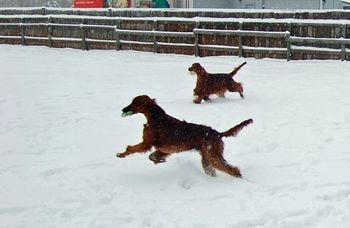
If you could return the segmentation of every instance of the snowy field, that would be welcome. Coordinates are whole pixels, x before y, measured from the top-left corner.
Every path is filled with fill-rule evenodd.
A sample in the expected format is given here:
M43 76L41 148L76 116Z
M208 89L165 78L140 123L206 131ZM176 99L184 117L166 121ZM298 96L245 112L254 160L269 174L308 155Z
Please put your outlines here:
M231 56L198 58L192 56L166 55L128 51L83 51L79 50L0 45L0 227L48 228L81 227L116 227L203 228L207 227L230 228L309 228L350 227L350 63L338 61L299 61L243 59ZM122 119L120 110L130 103L133 96L145 94L157 99L159 105L171 115L187 121L211 126L219 131L223 131L248 118L253 118L255 122L246 128L235 138L225 138L225 157L230 163L239 166L244 177L240 180L221 173L215 178L205 175L202 169L198 152L186 152L170 156L166 163L155 165L148 159L148 154L136 154L123 159L116 158L115 154L124 151L125 146L140 143L145 119L141 114ZM192 90L195 84L195 77L188 75L187 68L194 62L200 62L210 72L228 72L244 61L248 62L236 76L236 80L244 82L246 99L240 99L238 94L227 93L226 99L214 98L212 102L196 105L192 103Z

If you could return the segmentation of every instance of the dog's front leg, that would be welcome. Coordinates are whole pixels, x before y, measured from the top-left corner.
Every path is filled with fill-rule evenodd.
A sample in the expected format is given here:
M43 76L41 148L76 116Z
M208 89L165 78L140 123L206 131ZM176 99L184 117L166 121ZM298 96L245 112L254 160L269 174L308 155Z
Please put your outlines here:
M200 104L203 98L203 96L195 95L194 98L193 103L198 104Z
M143 134L143 138L142 142L136 145L131 146L127 146L126 151L122 153L117 153L117 157L122 158L123 158L131 154L138 153L146 152L150 150L154 144L154 133L152 128L147 124L144 125Z
M158 151L158 150L154 152L149 155L149 159L154 162L154 164L162 163L166 161L166 157L167 157L171 154L165 153L164 153L160 151Z
M131 154L135 153L139 153L146 152L151 149L152 146L143 142L136 145L131 146L127 146L126 151L122 153L117 153L117 157L122 158L123 158Z

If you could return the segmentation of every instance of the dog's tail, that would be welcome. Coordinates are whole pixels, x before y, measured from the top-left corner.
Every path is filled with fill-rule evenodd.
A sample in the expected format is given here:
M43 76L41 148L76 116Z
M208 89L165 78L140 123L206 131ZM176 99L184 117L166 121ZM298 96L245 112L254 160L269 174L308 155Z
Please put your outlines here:
M220 136L223 137L236 136L243 128L252 123L253 123L253 120L251 119L247 119L249 120L246 120L237 125L230 129L224 132L220 133Z
M237 67L230 73L229 74L232 78L243 66L247 64L247 62L244 62Z

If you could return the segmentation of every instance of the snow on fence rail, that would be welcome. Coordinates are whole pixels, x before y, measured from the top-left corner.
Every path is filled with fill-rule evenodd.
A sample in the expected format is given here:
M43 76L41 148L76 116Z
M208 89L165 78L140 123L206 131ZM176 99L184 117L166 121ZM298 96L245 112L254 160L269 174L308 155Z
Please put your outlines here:
M53 42L55 41L80 43L80 47L85 50L89 49L88 43L96 43L113 45L116 50L122 50L124 45L149 46L154 52L158 52L159 47L166 46L179 49L185 48L192 49L194 55L199 56L203 50L236 52L238 56L244 56L244 52L275 54L279 54L284 55L287 60L290 60L294 52L298 52L302 51L307 52L321 54L327 53L339 55L341 60L348 60L349 49L350 45L350 38L347 38L347 28L348 24L341 21L337 21L287 20L239 19L226 19L186 18L181 19L177 18L139 18L70 16L52 16L34 15L16 16L13 15L9 16L0 16L0 19L10 19L17 22L0 22L0 27L10 27L19 28L20 34L0 34L0 40L20 40L21 45L26 45L28 41L43 41L48 42L48 47L53 47ZM341 36L336 38L326 37L319 38L315 37L292 36L293 27L303 28L308 26L337 27L341 32ZM251 37L255 39L261 38L272 39L277 38L283 40L283 44L279 46L257 46L245 44L244 40ZM245 24L267 24L267 27L278 25L284 23L287 25L285 31L269 31L268 27L265 31L248 30L244 29ZM170 23L185 24L193 27L188 31L172 31L158 30L159 23ZM227 44L212 44L201 41L200 37L211 37L223 36L226 39L234 37L238 41ZM108 33L113 38L107 39L99 39L88 37L87 32L88 29L102 29ZM205 28L212 24L216 24L222 22L231 24L235 23L239 25L237 29L226 29ZM78 30L80 35L72 37L66 36L69 31L62 32L64 36L55 36L52 30L67 30L71 28ZM122 28L121 23L128 23L132 24L136 22L148 23L151 25L132 29ZM188 38L192 42L181 42L163 41L167 38L175 38L179 39ZM38 35L36 31L37 27L44 27L47 31L45 36ZM339 45L341 48L330 48L326 45ZM111 25L107 25L101 24L101 21L108 21ZM36 20L46 20L46 22L30 22ZM94 24L86 24L87 20L93 21ZM327 47L313 47L320 44ZM135 37L141 37L141 40L134 40ZM59 22L66 20L70 23ZM28 35L27 29L32 30ZM53 20L59 21L54 23ZM71 19L76 21L69 21Z
M31 7L25 8L0 8L0 14L3 15L70 15L110 17L140 17L144 18L151 17L167 17L172 18L176 17L183 18L204 17L209 18L266 18L287 19L285 18L298 19L350 19L350 11L337 9L329 10L289 10L263 9L185 9L152 9L132 8L134 9L126 8L112 8L90 9L62 8Z

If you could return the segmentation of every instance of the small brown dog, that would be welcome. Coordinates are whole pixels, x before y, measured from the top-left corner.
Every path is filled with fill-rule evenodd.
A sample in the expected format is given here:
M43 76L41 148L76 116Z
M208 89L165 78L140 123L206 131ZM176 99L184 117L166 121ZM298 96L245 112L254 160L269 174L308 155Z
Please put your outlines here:
M194 72L197 76L197 80L195 89L193 90L195 98L193 101L195 103L201 103L202 99L206 101L210 100L209 96L215 94L220 97L224 97L225 92L229 91L232 92L238 92L241 98L244 98L243 93L243 88L242 84L237 82L233 80L233 76L246 64L246 61L236 68L230 73L208 73L199 63L195 63L188 69L190 72Z
M207 126L189 123L177 119L168 115L161 107L157 105L156 101L145 95L135 97L130 105L122 109L123 117L139 113L144 114L147 120L143 130L143 141L137 145L127 146L126 151L122 153L118 153L116 157L123 158L134 153L140 153L149 151L153 146L156 151L150 154L149 159L155 163L155 164L165 162L166 157L173 153L195 149L200 152L202 159L202 165L205 173L212 176L216 176L215 168L226 173L233 176L242 177L239 169L227 163L223 156L224 144L222 140L223 137L236 136L242 128L252 123L252 119L246 120L232 128L226 131L221 133Z

